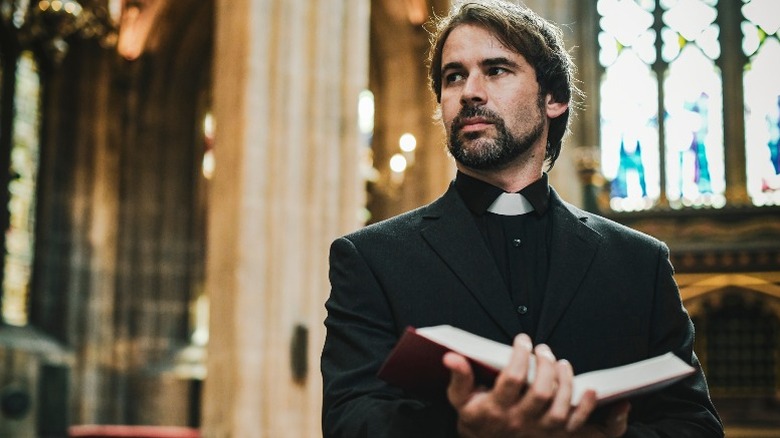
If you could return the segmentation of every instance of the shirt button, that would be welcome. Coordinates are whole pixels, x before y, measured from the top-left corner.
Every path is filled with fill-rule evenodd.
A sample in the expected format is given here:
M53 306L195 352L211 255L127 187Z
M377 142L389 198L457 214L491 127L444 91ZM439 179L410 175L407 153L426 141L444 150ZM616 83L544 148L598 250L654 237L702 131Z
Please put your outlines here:
M512 240L512 245L515 247L520 247L522 243L522 240L518 238L516 238Z
M528 307L523 305L521 305L516 308L516 310L517 312L522 315L526 314L528 311Z

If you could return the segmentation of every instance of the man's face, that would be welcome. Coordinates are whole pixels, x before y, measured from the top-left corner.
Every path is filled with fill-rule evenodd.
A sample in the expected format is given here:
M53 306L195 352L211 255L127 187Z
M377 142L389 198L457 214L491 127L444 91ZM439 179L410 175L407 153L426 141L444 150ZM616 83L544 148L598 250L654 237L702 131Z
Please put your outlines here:
M476 170L499 170L507 167L524 154L544 154L547 131L547 96L540 96L539 87L534 69L523 56L507 48L489 31L475 25L462 25L451 31L445 42L442 52L441 112L448 139L448 148L455 159L461 164Z

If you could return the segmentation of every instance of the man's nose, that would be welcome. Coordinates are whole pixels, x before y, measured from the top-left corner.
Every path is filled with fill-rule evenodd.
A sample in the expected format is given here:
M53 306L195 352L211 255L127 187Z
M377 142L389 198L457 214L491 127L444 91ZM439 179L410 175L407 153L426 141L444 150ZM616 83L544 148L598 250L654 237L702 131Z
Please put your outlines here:
M473 74L468 76L462 90L461 99L461 104L465 106L481 105L487 101L487 96L484 82L485 78L481 75Z

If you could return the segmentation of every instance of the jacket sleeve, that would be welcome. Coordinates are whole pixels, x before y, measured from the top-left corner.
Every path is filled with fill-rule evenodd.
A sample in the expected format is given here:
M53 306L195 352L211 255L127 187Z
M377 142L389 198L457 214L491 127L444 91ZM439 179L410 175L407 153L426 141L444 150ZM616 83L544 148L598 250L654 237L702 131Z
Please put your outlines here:
M696 437L707 438L724 436L722 424L710 399L707 384L699 362L693 350L694 334L694 327L681 301L672 266L669 260L669 250L665 244L660 244L656 278L655 295L650 323L650 349L652 356L671 351L697 369L696 373L682 381L662 391L634 401L629 420L629 430L625 437Z
M340 238L331 245L330 270L331 294L326 303L327 315L325 322L327 334L321 358L321 370L323 378L323 402L322 423L323 437L438 437L455 436L454 412L445 401L437 402L414 399L377 378L376 373L398 339L402 327L396 327L393 315L382 287L371 268L350 239Z

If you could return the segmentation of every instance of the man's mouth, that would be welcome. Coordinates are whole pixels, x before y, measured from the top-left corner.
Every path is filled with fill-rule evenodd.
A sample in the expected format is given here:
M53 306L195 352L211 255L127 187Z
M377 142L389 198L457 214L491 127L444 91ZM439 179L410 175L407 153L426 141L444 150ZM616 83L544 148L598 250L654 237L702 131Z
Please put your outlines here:
M470 133L484 130L492 126L494 124L487 119L480 117L475 117L464 119L459 125L459 131L466 133Z

